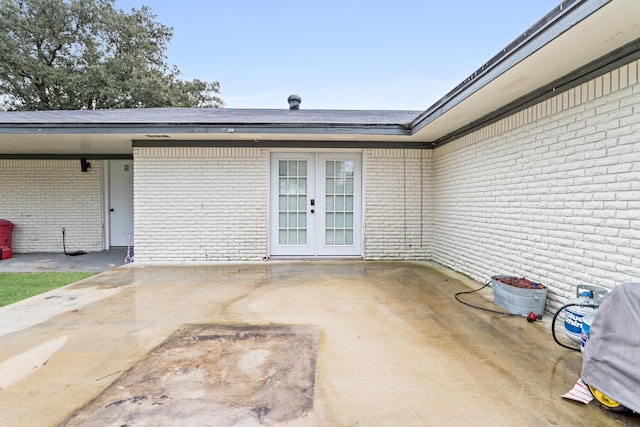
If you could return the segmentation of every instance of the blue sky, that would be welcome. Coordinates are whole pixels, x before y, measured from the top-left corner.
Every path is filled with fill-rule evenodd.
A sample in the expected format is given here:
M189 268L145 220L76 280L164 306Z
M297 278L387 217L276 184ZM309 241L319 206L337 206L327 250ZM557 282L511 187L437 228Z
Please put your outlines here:
M116 6L125 10L147 4L162 24L174 27L174 36L167 52L169 64L176 65L182 72L182 78L221 82L221 97L228 108L287 108L286 98L291 94L301 95L303 109L398 109L425 110L559 4L562 0L465 0L451 1L409 0L325 0L321 1L287 0L116 0Z

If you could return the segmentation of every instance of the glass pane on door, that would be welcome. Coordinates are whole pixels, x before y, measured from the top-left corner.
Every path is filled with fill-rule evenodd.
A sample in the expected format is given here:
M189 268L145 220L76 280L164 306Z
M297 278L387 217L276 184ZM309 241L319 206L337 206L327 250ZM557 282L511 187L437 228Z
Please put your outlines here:
M308 188L307 181L307 160L284 160L280 159L278 163L278 245L294 246L301 246L307 244L307 213L306 208Z
M352 246L354 243L354 224L353 220L354 214L354 162L351 160L325 160L325 204L326 208L325 219L325 245L330 246Z

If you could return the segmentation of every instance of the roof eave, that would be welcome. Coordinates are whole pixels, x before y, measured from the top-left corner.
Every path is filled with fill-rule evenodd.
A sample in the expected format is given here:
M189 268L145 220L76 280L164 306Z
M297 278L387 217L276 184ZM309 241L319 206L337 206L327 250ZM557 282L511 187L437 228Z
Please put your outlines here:
M501 51L455 88L417 117L410 125L411 134L414 134L436 120L513 67L564 33L612 0L566 0L554 9Z

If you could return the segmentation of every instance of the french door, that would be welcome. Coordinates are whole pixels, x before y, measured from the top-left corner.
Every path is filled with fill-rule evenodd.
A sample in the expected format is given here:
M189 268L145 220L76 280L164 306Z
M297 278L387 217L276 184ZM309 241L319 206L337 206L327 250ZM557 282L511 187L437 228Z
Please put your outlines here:
M362 204L361 153L301 153L272 153L270 166L271 174L270 199L271 203L270 222L270 255L275 256L360 256L362 235Z

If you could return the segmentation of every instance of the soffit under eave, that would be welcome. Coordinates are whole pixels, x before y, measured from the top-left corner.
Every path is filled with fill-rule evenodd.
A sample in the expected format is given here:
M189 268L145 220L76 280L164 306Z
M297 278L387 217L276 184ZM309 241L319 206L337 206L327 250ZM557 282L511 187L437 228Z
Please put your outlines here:
M492 80L446 111L434 111L434 119L414 133L422 141L437 141L448 135L454 134L459 130L485 116L555 81L629 43L640 38L640 28L635 17L640 16L640 2L633 0L617 0L606 5L544 46Z

